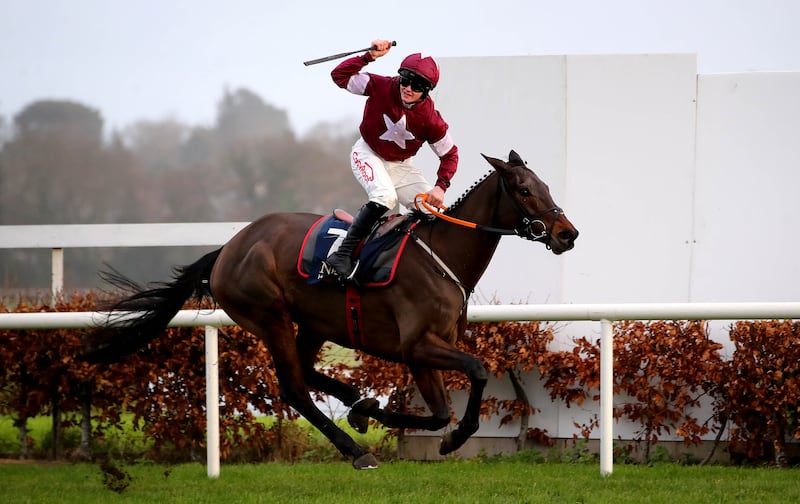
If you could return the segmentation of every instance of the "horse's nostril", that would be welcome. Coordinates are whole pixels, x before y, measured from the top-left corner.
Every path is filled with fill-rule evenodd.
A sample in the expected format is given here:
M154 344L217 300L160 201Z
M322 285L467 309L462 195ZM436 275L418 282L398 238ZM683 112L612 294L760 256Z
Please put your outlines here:
M559 240L566 242L573 242L577 238L579 234L577 230L563 230L557 234Z

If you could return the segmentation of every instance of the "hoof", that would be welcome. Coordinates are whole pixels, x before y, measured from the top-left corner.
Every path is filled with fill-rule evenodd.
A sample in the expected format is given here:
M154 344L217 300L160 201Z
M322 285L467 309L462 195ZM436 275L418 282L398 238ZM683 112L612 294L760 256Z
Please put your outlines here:
M442 436L440 441L439 454L442 455L446 455L450 453L455 449L453 445L453 437L452 432L448 432Z
M367 433L369 421L369 416L364 414L365 413L373 409L378 407L379 403L375 398L366 398L358 401L352 406L347 418L348 422L353 429L362 434Z
M353 461L353 467L358 470L367 469L374 469L378 468L378 462L374 455L370 453L366 453Z
M347 419L350 426L360 434L364 434L368 431L369 417L360 413L354 411L350 411L347 416Z
M477 424L464 426L461 422L455 429L446 433L442 436L439 451L440 455L446 455L458 449L466 443L473 433L474 434L478 429Z

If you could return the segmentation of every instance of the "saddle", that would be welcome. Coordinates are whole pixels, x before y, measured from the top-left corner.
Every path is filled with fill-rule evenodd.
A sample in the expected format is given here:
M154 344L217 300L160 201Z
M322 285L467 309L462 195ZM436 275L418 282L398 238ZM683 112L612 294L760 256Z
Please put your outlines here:
M404 215L394 214L382 220L364 241L356 248L356 254L360 264L355 279L357 284L363 287L379 287L388 285L393 281L398 263L409 237L409 231L419 223L419 217L415 213ZM326 268L325 259L337 250L353 220L352 215L338 208L330 215L321 217L307 231L301 246L297 263L298 273L311 284L337 281Z

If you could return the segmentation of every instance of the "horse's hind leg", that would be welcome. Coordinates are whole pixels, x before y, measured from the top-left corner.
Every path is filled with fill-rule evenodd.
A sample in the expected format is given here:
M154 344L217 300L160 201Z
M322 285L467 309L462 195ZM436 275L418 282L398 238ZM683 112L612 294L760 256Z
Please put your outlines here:
M372 454L364 450L347 434L343 431L315 405L309 393L304 376L303 368L294 337L294 332L291 321L284 318L280 324L265 324L269 329L258 334L266 344L273 360L279 384L281 399L297 411L329 439L343 455L351 457L355 468L362 469L377 467L377 461Z

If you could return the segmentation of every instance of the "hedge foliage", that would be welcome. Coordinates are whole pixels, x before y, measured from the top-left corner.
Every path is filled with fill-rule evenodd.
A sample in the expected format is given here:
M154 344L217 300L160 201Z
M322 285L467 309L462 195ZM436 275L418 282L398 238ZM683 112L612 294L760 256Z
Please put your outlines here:
M722 345L709 338L707 324L701 321L615 322L614 416L638 424L637 438L650 447L665 435L678 435L687 445L699 444L703 435L728 433L732 453L747 461L783 460L786 441L800 440L800 321L739 321L729 328L734 350L732 358L722 358ZM123 412L133 413L135 425L153 440L153 457L166 448L189 457L206 443L204 329L200 328L172 328L140 352L115 365L101 366L80 361L83 330L0 330L0 414L10 415L23 433L26 419L43 414L55 415L60 426L74 425L82 421L82 412L92 411L94 443L102 443L107 431L120 427ZM478 356L497 379L510 378L517 396L513 399L485 398L481 412L484 417L499 415L502 424L521 418L520 438L549 443L548 432L528 426L530 416L536 413L521 384L530 379L540 379L554 401L562 401L568 407L599 399L600 339L575 338L572 350L549 350L554 337L554 326L537 322L469 323L467 335L458 343L463 350ZM249 458L261 460L280 448L279 430L256 421L257 415L271 415L279 419L296 418L296 414L280 401L277 381L265 345L238 327L220 328L220 423L223 458L246 449ZM413 391L410 375L403 366L356 353L356 366L342 364L326 365L327 374L360 387L364 396L388 396L390 407L407 411ZM42 303L15 302L13 312L68 311L93 311L98 293L76 293L52 307ZM469 381L460 373L450 372L444 374L448 390L466 390ZM575 438L587 438L599 424L596 414L585 425L576 425ZM714 406L711 418L696 418L702 400ZM24 457L25 441L20 441L20 452ZM0 313L12 309L0 303Z

